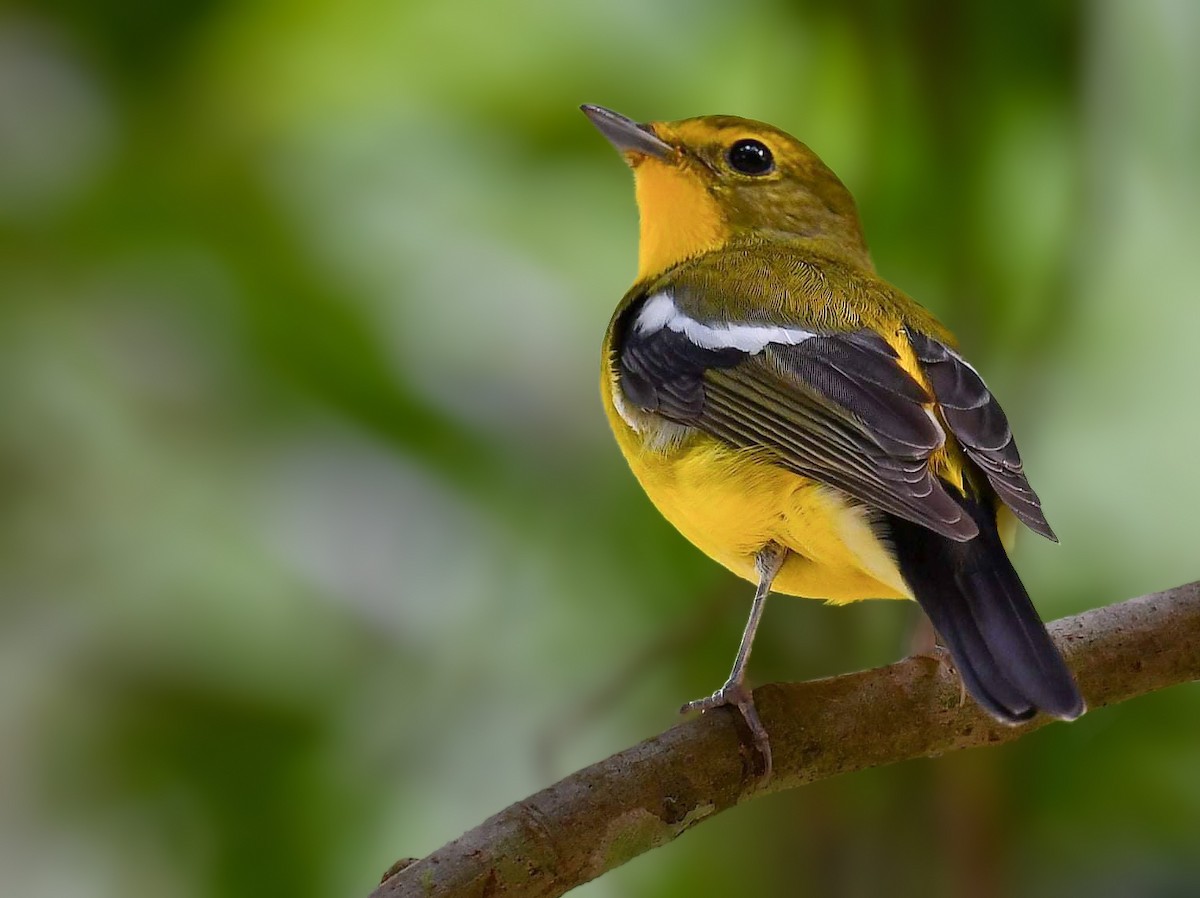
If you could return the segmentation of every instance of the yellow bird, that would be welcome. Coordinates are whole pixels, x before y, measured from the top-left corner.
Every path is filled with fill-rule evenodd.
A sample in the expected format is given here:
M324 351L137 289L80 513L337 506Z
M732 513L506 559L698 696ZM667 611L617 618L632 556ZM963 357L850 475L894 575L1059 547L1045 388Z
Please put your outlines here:
M1025 473L1005 415L975 369L958 353L954 338L926 309L875 274L851 193L806 145L773 126L729 115L640 124L601 107L585 105L583 111L633 168L640 218L639 275L613 314L603 345L601 384L604 406L621 451L654 505L693 545L758 587L730 677L718 691L683 708L704 711L730 703L741 710L770 771L770 745L743 680L753 640L770 591L843 603L869 598L914 598L928 615L974 700L997 719L1014 725L1042 712L1072 720L1086 710L1074 679L1048 635L1006 553L1018 520L1049 539L1056 540Z

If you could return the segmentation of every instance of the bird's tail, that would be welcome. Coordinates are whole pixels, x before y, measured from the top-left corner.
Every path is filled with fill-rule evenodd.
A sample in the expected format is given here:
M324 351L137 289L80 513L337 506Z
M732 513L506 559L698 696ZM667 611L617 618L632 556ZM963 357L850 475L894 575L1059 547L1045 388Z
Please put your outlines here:
M957 542L910 522L889 515L888 523L901 574L946 645L968 691L983 708L1001 721L1015 724L1031 718L1039 711L1068 720L1079 717L1087 709L1072 675L1042 623L1001 542L993 510L968 497L959 501L978 525L979 535L966 542Z

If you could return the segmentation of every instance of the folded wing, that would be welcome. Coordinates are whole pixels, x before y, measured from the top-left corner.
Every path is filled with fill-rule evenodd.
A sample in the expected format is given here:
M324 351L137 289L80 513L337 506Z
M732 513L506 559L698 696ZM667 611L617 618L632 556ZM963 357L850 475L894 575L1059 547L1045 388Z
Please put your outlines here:
M953 350L927 335L910 330L908 336L917 358L928 378L944 419L970 459L983 471L994 490L1019 519L1036 532L1056 542L1057 538L1044 516L1040 501L1024 473L1023 464L1006 416L975 369Z
M781 466L840 490L862 502L961 542L978 534L977 527L931 472L929 458L945 441L945 433L928 408L934 399L901 367L891 346L870 330L821 334L782 322L709 320L683 311L665 291L633 303L619 322L615 346L620 388L628 402L677 423L697 428L731 445L771 450Z

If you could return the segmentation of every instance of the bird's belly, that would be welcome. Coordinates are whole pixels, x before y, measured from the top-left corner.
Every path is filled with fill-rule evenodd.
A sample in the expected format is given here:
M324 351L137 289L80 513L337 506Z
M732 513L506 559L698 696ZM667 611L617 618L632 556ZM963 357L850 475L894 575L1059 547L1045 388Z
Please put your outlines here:
M693 434L685 443L664 452L646 448L620 419L614 423L620 445L632 470L654 505L687 539L712 558L746 580L757 582L755 555L771 541L792 551L773 584L775 592L842 603L867 598L910 598L891 553L875 535L862 510L850 504L839 492L773 465L763 453L734 449L700 434Z

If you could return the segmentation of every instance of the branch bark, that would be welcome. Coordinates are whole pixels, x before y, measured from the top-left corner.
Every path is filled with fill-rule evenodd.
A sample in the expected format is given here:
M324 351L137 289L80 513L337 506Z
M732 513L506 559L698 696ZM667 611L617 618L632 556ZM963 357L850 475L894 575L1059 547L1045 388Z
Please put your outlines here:
M578 772L504 810L427 857L396 870L372 893L371 898L557 896L673 838L722 810L752 798L869 767L958 750L1013 741L1053 721L1041 718L1014 729L995 723L969 701L961 702L958 678L928 658L909 658L887 667L810 682L765 685L754 691L755 702L773 743L775 774L762 784L755 766L760 763L736 712L723 710L692 719ZM1174 684L1200 679L1200 585L1200 581L1055 621L1049 628L1071 665L1092 711Z

